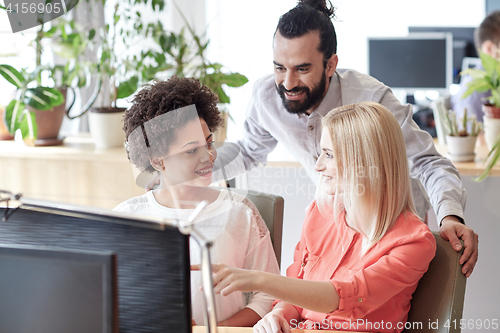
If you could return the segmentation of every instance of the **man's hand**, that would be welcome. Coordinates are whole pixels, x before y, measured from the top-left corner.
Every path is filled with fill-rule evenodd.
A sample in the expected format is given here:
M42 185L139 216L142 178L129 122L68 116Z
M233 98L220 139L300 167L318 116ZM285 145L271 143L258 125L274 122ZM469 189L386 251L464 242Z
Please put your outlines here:
M445 240L449 240L452 246L456 251L460 251L463 248L459 239L462 239L464 243L464 252L460 259L460 264L463 264L462 273L469 277L472 273L478 258L478 235L470 228L460 222L456 216L446 216L442 221L440 229L440 234Z

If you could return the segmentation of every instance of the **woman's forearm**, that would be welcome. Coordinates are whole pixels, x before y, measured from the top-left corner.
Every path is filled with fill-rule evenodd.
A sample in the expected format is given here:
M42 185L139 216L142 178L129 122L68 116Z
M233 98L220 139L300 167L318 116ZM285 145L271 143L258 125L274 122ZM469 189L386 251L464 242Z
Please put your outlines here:
M324 313L328 313L338 309L339 303L339 295L331 282L327 281L311 281L291 278L269 273L256 271L252 271L255 281L257 290L266 293L291 304L314 311Z
M230 267L220 264L212 265L214 287L214 291L225 296L237 290L244 292L259 291L297 306L303 308L322 313L328 313L338 309L339 303L339 295L331 282L327 281L312 281L290 278L276 274L252 270L247 270ZM194 265L191 269L198 269Z

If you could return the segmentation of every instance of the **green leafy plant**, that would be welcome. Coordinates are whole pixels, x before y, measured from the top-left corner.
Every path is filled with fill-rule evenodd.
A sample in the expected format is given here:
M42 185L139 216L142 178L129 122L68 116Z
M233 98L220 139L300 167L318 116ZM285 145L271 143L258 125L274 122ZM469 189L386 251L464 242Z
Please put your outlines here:
M109 85L109 98L99 107L106 108L117 108L117 99L126 98L133 94L139 86L155 78L156 74L173 67L167 62L165 55L152 49L147 48L134 55L127 51L131 50L139 43L148 38L152 38L153 31L163 30L161 22L144 25L141 19L141 13L133 7L133 2L117 2L114 7L113 18L112 22L99 30L98 60L94 67L99 76L99 88ZM155 11L164 10L164 1L152 1L151 8ZM123 43L124 52L119 52L116 46L118 41Z
M464 109L464 115L460 120L456 115L456 113L450 110L444 112L440 111L440 116L442 121L445 125L445 130L447 135L452 136L458 136L462 137L471 136L477 136L482 128L481 124L476 121L476 116L468 117L467 109Z
M86 64L78 59L87 46L87 41L92 39L91 32L87 33L77 28L75 24L61 19L52 22L51 28L47 30L44 24L40 25L33 43L36 51L35 68L31 73L25 68L18 70L7 64L0 65L0 74L17 89L16 97L7 107L4 113L3 121L11 134L20 128L24 141L28 144L33 144L37 137L38 130L34 112L28 110L27 106L40 111L48 111L65 102L64 95L58 90L70 87L83 87L87 84ZM41 60L43 51L42 42L48 39L55 45L59 47L61 51L60 55L68 60L65 65L43 66ZM52 82L42 82L42 75L45 71L52 80Z
M500 135L498 135L494 143L492 148L488 154L486 158L485 167L485 169L482 174L477 177L475 177L472 179L476 182L480 182L484 180L489 174L494 165L495 165L500 157Z
M224 85L231 87L238 87L242 86L248 82L248 78L240 73L228 71L222 64L215 62L211 62L207 59L206 54L210 41L206 36L206 31L201 35L197 35L194 29L189 23L181 11L177 8L185 23L185 27L177 34L172 32L168 33L160 29L154 33L155 40L161 48L164 53L168 55L173 65L173 74L183 78L188 76L197 78L218 95L220 103L225 104L230 104L230 99L224 89ZM189 33L189 38L185 37L186 28Z
M473 79L468 83L468 87L462 96L463 99L475 92L484 92L491 91L491 96L485 99L486 102L496 107L500 107L500 60L480 51L481 62L483 69L468 69L463 72L462 75L470 75ZM500 157L500 135L498 135L486 159L485 165L485 169L480 176L473 178L474 181L479 182L483 181L489 174L494 165L496 164Z
M20 72L11 66L7 65L0 65L0 73L4 78L18 89L16 98L8 104L4 112L4 121L7 128L12 135L18 129L20 129L24 138L30 142L36 139L37 133L37 127L34 112L27 109L28 104L34 109L43 110L49 110L59 105L64 102L64 96L56 89L39 85L31 86L31 83L36 83L39 76L40 67L33 72L28 72L23 68Z
M463 93L462 98L465 98L475 92L484 92L491 91L491 96L486 100L489 104L500 107L500 60L497 59L485 53L480 51L481 62L483 69L470 68L462 72L462 75L470 75L472 79L467 86L467 90Z

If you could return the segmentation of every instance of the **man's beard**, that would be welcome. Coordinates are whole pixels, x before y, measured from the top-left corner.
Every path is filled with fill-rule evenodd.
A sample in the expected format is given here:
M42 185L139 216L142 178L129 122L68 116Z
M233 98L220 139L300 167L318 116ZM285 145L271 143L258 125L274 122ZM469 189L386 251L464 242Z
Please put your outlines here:
M282 100L283 106L289 113L294 114L307 114L307 111L313 107L320 102L324 95L326 87L326 75L323 71L323 75L318 85L313 87L312 91L307 87L303 86L299 86L295 87L289 91L284 88L283 83L276 86L277 91ZM294 93L298 93L305 92L306 96L303 101L295 100L290 100L286 98L285 92Z

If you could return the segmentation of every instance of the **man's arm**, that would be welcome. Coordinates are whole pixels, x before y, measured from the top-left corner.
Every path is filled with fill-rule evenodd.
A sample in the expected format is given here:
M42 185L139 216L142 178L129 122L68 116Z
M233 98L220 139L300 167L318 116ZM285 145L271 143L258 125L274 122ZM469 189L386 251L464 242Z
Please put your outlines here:
M261 112L262 104L261 98L258 93L260 79L254 86L252 95L246 113L246 117L243 129L243 138L235 143L226 143L217 150L218 156L215 162L215 169L217 170L213 175L213 181L217 181L225 179L230 179L236 176L252 169L260 164L266 164L268 154L274 150L277 145L278 141L262 126L259 114ZM278 123L273 126L280 126Z

